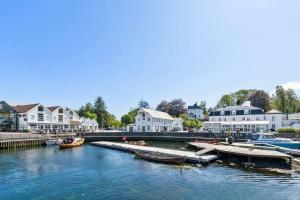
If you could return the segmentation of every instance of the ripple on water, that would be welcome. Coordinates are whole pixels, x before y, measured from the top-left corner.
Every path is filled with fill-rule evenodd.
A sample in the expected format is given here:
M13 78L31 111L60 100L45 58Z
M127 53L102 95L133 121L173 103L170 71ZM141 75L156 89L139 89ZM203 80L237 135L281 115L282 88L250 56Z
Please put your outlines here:
M8 199L12 200L21 199L97 199L207 199L241 199L245 200L250 199L297 199L300 195L300 179L298 175L294 175L290 177L269 175L241 170L218 165L214 165L204 168L197 168L193 167L185 169L181 173L179 167L151 163L141 160L135 160L133 155L112 150L89 146L61 151L56 148L45 148L2 153L0 158L0 191L1 199Z

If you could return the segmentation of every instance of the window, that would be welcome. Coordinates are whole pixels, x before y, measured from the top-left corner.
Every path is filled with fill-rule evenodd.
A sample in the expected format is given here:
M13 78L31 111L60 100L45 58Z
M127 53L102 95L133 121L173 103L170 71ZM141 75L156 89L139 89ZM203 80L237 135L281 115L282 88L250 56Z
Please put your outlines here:
M148 122L149 121L152 119L148 118Z
M61 107L59 110L59 113L63 113L63 109Z
M256 117L256 121L259 121L260 120L259 117Z
M275 129L276 127L276 125L274 124L272 124L272 129Z
M245 121L245 117L243 117L242 120Z
M220 114L222 117L225 113L225 111L221 111Z
M276 121L276 116L272 116L272 121Z
M27 118L24 118L24 121L27 121Z
M249 110L247 109L245 109L244 112L245 115L248 115L249 114Z
M235 121L235 118L232 118L232 121Z
M268 117L264 116L264 120L267 120L267 118Z
M42 112L44 110L43 107L44 106L39 106L38 109L38 111Z
M224 122L225 121L228 119L224 118Z
M44 114L43 113L39 113L38 116L38 121L44 121Z
M59 115L58 117L58 121L61 122L63 122L63 115Z
M218 121L222 121L220 117L218 120Z
M31 118L32 120L35 119L35 115L31 115Z
M26 114L23 114L23 117L26 117Z
M22 115L20 114L17 116L22 117Z
M150 130L150 126L148 124L147 129L149 132Z
M247 117L247 121L250 121L250 117Z
M232 115L236 115L236 110L233 110L232 113Z
M140 131L140 126L138 126L138 131Z

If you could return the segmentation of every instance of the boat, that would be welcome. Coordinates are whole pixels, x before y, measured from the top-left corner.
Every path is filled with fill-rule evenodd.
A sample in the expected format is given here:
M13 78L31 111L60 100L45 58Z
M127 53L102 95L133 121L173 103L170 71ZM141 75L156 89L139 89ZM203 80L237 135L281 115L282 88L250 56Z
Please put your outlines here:
M293 149L300 149L300 142L294 141L290 139L286 138L276 138L273 134L269 133L257 133L251 135L251 140L250 138L249 143L256 144L267 144L271 145L276 146Z
M62 139L47 139L45 142L47 146L55 145L59 145L64 141Z
M164 154L156 152L151 152L139 151L135 151L135 158L140 159L141 159L153 162L168 164L180 165L184 163L185 161L185 157L181 156L174 156L166 154Z
M68 138L64 139L62 143L61 142L60 147L61 149L70 148L81 146L83 145L85 140L82 138L77 137L73 138Z

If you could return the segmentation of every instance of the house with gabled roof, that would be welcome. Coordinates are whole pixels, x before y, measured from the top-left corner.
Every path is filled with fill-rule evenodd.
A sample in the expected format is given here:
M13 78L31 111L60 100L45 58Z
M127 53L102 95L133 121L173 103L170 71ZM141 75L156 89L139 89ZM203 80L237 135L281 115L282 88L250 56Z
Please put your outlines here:
M16 111L14 108L4 101L0 101L0 131L16 131L17 129L17 120Z
M138 113L135 119L136 121L134 126L132 126L134 132L162 132L175 131L182 130L182 121L175 119L171 116L168 113L154 110L145 108L141 108L138 112Z
M66 109L61 106L51 106L53 107L48 107L48 108L52 114L52 130L54 131L58 131L69 130L70 128L70 121L71 117L69 113Z
M71 130L76 132L76 131L80 130L81 125L80 118L80 117L75 110L67 108L66 109L69 114L70 118L70 128Z
M52 121L51 120L52 113L51 112L48 108L43 105L39 103L35 103L37 104L17 105L13 108L16 110L18 117L18 129L21 131L26 130L33 131L50 130L51 128Z
M198 103L193 104L195 105L189 106L188 107L188 115L189 119L193 120L196 119L201 120L205 119L205 117L203 109L201 109L201 107L196 104Z

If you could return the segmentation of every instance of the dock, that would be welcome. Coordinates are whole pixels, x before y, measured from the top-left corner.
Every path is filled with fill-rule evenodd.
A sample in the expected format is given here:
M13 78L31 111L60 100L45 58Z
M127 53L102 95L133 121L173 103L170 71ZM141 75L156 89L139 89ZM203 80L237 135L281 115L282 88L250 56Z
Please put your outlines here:
M176 156L182 156L187 158L185 159L187 163L209 163L209 162L217 159L217 156L213 155L196 155L196 153L191 151L187 151L177 150L163 148L144 146L134 145L123 143L108 142L104 141L99 141L101 142L92 142L91 145L96 146L107 148L124 151L128 152L133 153L136 151L157 152L169 155Z
M17 140L5 140L1 141L0 139L0 149L12 149L21 148L30 147L41 146L45 144L45 139L19 139Z
M224 153L230 155L244 156L249 158L249 161L252 157L255 158L264 158L283 159L289 159L290 163L293 157L287 154L272 150L256 149L252 148L248 148L235 146L218 144L219 145L213 144L194 142L190 142L188 144L199 149L203 149L202 152L208 153L214 151L218 153ZM208 149L210 151L203 151ZM197 153L197 154L201 153L201 151Z

